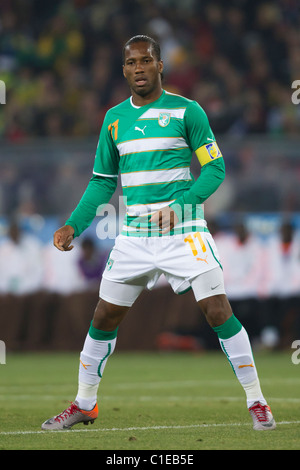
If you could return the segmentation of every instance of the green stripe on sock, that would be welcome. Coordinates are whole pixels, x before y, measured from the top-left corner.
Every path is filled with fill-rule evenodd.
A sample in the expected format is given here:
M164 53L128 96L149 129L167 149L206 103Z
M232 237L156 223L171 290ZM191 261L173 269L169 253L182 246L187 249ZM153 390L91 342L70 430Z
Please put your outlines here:
M223 341L220 341L221 345L221 347L227 358L230 365L232 369L236 376L236 373L232 363L230 360L230 358L228 352L227 352L225 347Z
M108 343L108 351L106 355L107 356L104 356L99 365L98 369L97 373L98 371L98 375L101 379L102 378L101 369L103 362L107 359L111 352L111 345L112 344Z
M228 339L233 336L237 334L242 328L242 325L237 318L233 314L225 323L219 326L215 327L213 327L213 329L217 334L220 339Z
M89 329L89 334L92 339L103 341L106 341L114 339L118 336L117 335L118 328L112 331L105 331L97 329L94 326L93 328L92 322Z

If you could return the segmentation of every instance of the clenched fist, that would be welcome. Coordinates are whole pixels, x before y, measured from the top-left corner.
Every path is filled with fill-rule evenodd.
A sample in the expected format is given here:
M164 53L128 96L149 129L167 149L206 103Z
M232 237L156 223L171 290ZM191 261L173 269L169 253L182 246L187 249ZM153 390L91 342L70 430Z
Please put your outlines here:
M53 239L53 243L56 248L61 251L68 251L72 250L74 246L71 243L74 237L74 229L73 227L69 225L65 225L59 229L54 233Z

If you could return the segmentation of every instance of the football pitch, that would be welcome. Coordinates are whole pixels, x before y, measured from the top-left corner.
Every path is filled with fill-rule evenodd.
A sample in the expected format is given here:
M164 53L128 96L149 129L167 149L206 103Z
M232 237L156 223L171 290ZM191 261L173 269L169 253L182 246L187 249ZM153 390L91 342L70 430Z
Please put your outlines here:
M269 432L252 431L252 421L246 407L245 394L222 352L192 353L125 353L116 351L107 364L99 390L99 416L93 425L86 426L79 424L69 431L55 432L41 431L41 423L66 408L75 397L77 389L78 353L7 353L6 365L0 365L0 398L1 402L0 431L0 450L103 450L124 451L151 450L156 452L160 450L274 450L292 450L300 448L300 365L292 364L291 353L256 353L255 357L263 392L268 401L277 422L277 429Z

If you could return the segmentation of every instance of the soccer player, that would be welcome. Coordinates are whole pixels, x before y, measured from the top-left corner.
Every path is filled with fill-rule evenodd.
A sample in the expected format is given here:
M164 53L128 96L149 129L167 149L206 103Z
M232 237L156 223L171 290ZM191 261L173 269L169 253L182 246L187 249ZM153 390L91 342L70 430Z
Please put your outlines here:
M221 347L246 394L247 405L253 420L253 427L257 430L271 430L276 426L270 409L261 391L260 384L247 333L232 311L225 293L222 269L215 244L204 219L202 203L218 188L225 176L224 162L205 113L198 103L166 91L162 88L163 63L161 59L159 44L151 38L142 35L131 38L125 45L123 51L123 72L131 91L131 97L108 111L102 125L95 159L93 175L80 202L64 226L54 233L54 245L61 251L71 251L73 238L79 236L91 223L99 206L108 203L117 186L117 178L120 173L127 210L122 231L117 238L106 265L100 287L100 298L80 355L78 390L75 400L67 409L42 424L44 430L68 429L75 424L92 422L98 417L97 391L107 361L115 349L118 328L130 307L144 289L153 287L163 272L176 294L192 288L196 299L208 322L218 336ZM195 181L190 172L190 163L194 151L201 166L201 176Z

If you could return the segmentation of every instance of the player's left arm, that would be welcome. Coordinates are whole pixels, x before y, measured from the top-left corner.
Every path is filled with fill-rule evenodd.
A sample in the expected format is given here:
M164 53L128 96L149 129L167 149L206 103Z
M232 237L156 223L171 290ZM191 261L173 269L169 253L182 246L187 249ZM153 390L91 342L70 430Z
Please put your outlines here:
M181 220L184 213L184 205L190 205L194 206L197 204L202 204L207 199L216 191L223 181L225 177L225 167L224 160L221 154L210 160L207 157L208 152L205 145L195 151L201 165L201 174L190 189L184 193L181 197L175 200L171 205L157 211L152 217L150 221L158 225L164 234L173 228Z
M221 152L218 146L214 135L210 127L208 119L203 109L196 102L192 102L186 110L185 123L186 140L189 142L190 147L194 150L201 166L201 174L190 189L177 199L170 206L177 214L179 218L183 212L185 204L201 204L211 196L218 188L224 180L225 176L225 163Z
M218 188L224 180L225 176L225 165L224 160L222 156L217 159L213 161L207 163L201 167L201 173L199 177L195 182L191 188L187 191L179 198L171 204L171 208L176 204L181 206L183 208L184 204L201 204L209 198Z
M206 163L201 170L201 174L192 187L179 198L175 200L172 204L161 209L154 214L150 220L153 223L157 224L163 232L161 233L166 233L173 229L176 224L181 221L184 213L184 205L191 205L202 204L210 195L214 193L223 181L225 177L225 166L223 158L219 157L219 159L215 161Z
M223 181L225 177L225 165L223 157L217 144L213 133L210 127L208 119L203 109L195 102L191 102L186 112L185 123L185 137L190 146L195 152L201 166L201 174L190 189L177 199L169 206L164 207L155 213L150 220L151 223L155 223L159 226L163 234L172 229L181 220L184 213L184 206L201 204L207 199L216 191Z

